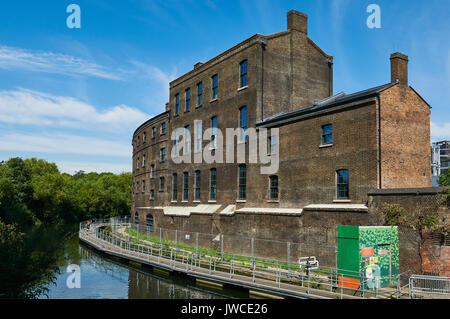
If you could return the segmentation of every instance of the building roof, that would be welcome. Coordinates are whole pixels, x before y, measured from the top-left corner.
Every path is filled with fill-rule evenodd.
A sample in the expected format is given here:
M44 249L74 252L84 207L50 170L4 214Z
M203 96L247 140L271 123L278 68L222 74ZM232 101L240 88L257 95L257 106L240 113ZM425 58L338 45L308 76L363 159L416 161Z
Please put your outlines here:
M133 136L134 137L137 132L142 128L164 117L169 115L170 112L169 111L165 111L165 112L159 114L153 117L146 121L142 124L134 131Z
M258 127L272 125L287 121L295 120L307 115L313 114L320 111L336 108L349 103L366 99L377 95L384 90L398 84L398 80L393 82L382 85L361 91L350 94L346 94L341 92L325 99L314 102L312 105L287 112L283 112L267 118L255 124Z

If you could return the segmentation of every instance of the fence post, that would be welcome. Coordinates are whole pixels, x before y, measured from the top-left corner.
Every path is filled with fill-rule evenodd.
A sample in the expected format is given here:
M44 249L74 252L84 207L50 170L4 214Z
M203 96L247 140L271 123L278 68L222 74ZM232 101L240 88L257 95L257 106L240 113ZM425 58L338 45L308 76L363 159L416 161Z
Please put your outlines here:
M177 249L177 235L178 231L176 228L175 233L175 243Z
M290 242L287 242L287 257L288 269L288 273L290 273Z
M196 232L195 249L196 255L198 252L198 232Z
M413 281L411 277L409 279L409 299L413 299Z
M220 236L221 240L221 258L223 258L223 236L225 235L221 234Z
M254 239L252 236L251 241L251 257L253 263L254 261Z

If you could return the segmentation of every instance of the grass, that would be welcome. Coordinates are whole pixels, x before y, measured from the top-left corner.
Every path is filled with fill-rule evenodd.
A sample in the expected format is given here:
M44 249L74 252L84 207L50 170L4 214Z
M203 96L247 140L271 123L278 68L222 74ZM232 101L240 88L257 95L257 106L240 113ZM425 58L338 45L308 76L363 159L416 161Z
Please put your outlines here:
M261 259L259 258L226 253L222 253L220 250L210 249L177 243L176 243L145 234L139 233L139 242L144 241L148 241L158 245L162 245L166 248L171 248L175 247L190 252L197 252L207 257L211 256L215 257L219 256L222 262L231 262L232 259L235 264L251 267L255 263L256 267L260 269L267 269L270 267L277 266L284 270L297 271L302 271L301 266L297 263L291 263L267 259ZM313 273L325 275L332 275L328 270L318 268L320 269L311 269L310 272ZM137 232L128 226L125 230L127 234L137 241Z

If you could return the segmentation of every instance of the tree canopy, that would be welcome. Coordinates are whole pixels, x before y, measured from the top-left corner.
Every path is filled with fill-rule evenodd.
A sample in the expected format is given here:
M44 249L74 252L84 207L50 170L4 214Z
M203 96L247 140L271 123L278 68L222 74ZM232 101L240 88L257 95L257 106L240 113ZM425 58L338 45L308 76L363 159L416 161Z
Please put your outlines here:
M60 172L56 164L40 159L33 158L29 159L13 158L0 163L0 221L10 224L17 224L54 223L60 221L74 222L88 219L130 214L131 205L131 173L114 174L110 173L87 173L80 171L73 175Z

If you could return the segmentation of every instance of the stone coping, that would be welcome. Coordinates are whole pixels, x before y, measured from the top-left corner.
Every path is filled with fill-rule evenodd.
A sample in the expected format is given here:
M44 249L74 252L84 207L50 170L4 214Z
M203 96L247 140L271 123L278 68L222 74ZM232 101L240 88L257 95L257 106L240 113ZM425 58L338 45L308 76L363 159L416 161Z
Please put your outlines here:
M330 211L353 212L368 212L368 206L360 204L334 203L336 204L311 204L301 208L282 208L260 207L245 207L236 210L236 205L231 204L222 209L219 214L223 216L232 216L236 214L252 214L273 215L277 215L300 216L305 211ZM188 217L192 214L211 215L217 212L223 206L219 204L201 204L196 206L168 206L162 207L158 206L152 207L139 207L136 209L158 209L163 211L165 216L181 216Z
M163 206L145 207L137 207L137 209L154 209L163 210L164 215L171 216L182 216L187 217L193 214L200 214L211 215L217 211L222 205L215 205L201 204L196 206L167 206L161 207Z
M343 203L339 204L335 203L337 204L311 204L304 207L303 210L308 211L333 211L354 212L368 212L368 208L366 205L362 204L345 204Z
M447 192L446 188L442 187L427 187L425 188L406 188L386 189L382 189L370 190L368 193L369 196L384 195L409 195L413 194L417 195L430 194L434 194L447 193Z
M300 208L272 208L268 207L264 208L252 207L245 207L235 211L235 213L256 214L280 215L301 215L303 210Z

